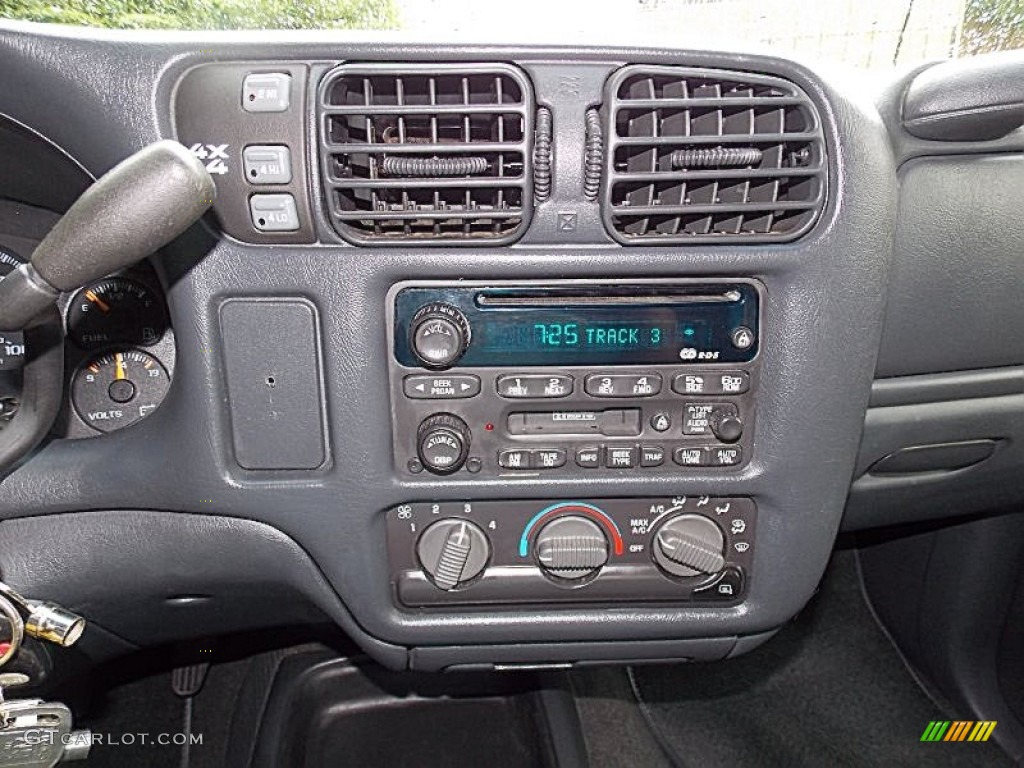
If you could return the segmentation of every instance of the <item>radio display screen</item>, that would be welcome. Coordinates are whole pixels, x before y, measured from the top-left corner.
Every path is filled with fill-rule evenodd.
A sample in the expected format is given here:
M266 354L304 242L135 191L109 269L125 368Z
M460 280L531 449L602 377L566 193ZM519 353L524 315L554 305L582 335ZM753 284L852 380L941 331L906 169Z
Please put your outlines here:
M581 366L747 362L756 355L758 346L759 294L753 283L698 283L589 286L585 288L512 287L456 285L433 287L406 287L395 295L394 353L399 362L412 368L420 365L410 349L409 334L415 312L430 304L446 304L464 315L470 332L469 344L458 365L462 367ZM750 344L738 345L732 341L737 330L749 329Z
M668 348L679 350L686 346L706 347L709 341L706 323L701 321L673 322L671 318L664 320L623 316L613 318L580 316L571 312L551 313L545 312L521 319L506 316L501 322L489 321L478 333L477 340L485 352L493 354L514 354L522 353L549 354L557 358L579 356L589 358L594 355L614 355L627 352L661 351Z

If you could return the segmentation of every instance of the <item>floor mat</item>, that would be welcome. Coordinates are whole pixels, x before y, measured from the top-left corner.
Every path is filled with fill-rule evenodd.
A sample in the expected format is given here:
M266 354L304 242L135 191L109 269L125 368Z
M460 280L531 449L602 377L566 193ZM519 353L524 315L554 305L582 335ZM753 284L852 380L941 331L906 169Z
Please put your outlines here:
M854 553L846 551L835 554L819 594L799 617L764 646L736 660L716 663L634 668L630 674L645 717L675 765L685 768L807 766L993 766L1012 765L995 743L922 743L920 737L931 720L956 720L959 713L944 713L919 687L876 622L861 594Z
M100 694L85 717L76 718L75 726L92 729L94 745L85 766L108 768L223 768L230 716L235 704L234 697L247 668L248 660L213 665L200 693L189 702L173 693L170 672L155 674L117 684Z

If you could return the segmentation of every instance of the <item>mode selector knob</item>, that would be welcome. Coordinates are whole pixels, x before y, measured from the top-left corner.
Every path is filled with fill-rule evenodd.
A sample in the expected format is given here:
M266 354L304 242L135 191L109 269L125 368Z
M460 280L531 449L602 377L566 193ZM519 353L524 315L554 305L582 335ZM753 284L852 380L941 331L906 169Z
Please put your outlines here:
M724 553L724 534L715 522L699 514L682 514L670 518L655 531L652 549L655 561L662 570L673 576L686 577L714 574L722 570L725 564Z
M431 524L423 533L417 543L417 555L423 569L438 588L445 590L451 590L477 577L486 567L490 554L490 544L484 531L470 521L461 519L444 519Z
M561 579L570 580L582 579L595 573L609 560L609 545L607 537L598 525L585 517L574 515L560 516L545 525L537 535L534 546L537 564L548 575Z
M426 469L435 474L446 475L458 471L465 463L468 456L471 439L471 432L467 424L460 418L450 413L438 413L427 418L420 425L417 435L417 450L419 458Z
M423 366L429 369L440 370L453 366L462 356L468 347L471 337L471 329L468 319L460 310L449 304L441 302L433 302L418 308L410 323L409 338L410 347Z
M721 441L727 443L734 443L742 437L744 425L734 404L714 408L709 417L709 425L714 435Z

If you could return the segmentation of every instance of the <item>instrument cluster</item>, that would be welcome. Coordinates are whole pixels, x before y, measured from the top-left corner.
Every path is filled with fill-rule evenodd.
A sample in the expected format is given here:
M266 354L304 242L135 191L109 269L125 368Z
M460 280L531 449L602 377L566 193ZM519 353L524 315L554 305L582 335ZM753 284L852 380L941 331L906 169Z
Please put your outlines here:
M74 438L92 437L128 426L145 418L158 408L168 391L175 363L175 345L164 296L155 272L149 264L145 263L87 285L80 290L63 296L59 304L65 330L65 401L53 431L55 436ZM0 334L0 429L18 410L22 368L26 352L21 334ZM26 255L0 243L0 279L18 267Z

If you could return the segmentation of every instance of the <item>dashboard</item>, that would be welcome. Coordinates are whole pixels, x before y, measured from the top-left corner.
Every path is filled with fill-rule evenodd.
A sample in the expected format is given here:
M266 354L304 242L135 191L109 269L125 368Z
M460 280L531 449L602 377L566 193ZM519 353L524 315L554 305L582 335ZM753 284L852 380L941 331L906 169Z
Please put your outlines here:
M989 321L1019 313L992 275L1021 272L1007 254L1020 225L1008 192L1020 179L1024 137L1012 130L982 139L958 121L950 137L937 128L946 114L914 90L916 70L869 94L788 60L748 54L644 49L457 47L360 43L327 35L299 37L100 34L0 24L0 111L14 124L31 127L35 151L94 178L152 141L171 138L188 148L217 183L210 214L147 261L61 297L65 368L60 413L44 444L0 482L0 571L21 589L84 607L101 632L82 642L95 657L190 636L331 621L388 667L435 669L667 659L715 660L744 653L770 638L813 595L839 532L960 514L1024 496L1011 478L1020 466L1021 346L991 339ZM67 207L67 200L35 200L11 183L0 235L0 269L25 259ZM0 342L0 419L15 419L23 341L7 333ZM963 272L970 290L957 290L927 265L936 258ZM929 116L926 138L902 118L911 106ZM973 225L950 232L969 207Z

